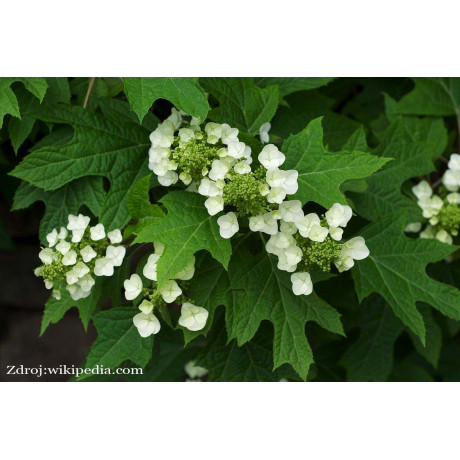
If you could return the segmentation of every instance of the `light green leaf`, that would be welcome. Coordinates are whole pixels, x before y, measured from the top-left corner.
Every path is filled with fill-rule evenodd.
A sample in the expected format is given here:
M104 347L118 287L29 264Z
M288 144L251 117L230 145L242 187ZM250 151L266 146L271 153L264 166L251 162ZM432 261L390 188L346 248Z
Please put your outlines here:
M133 318L138 311L133 308L114 308L97 313L93 318L94 324L98 332L98 336L96 340L93 344L88 356L85 367L92 368L98 365L113 369L120 365L124 361L128 360L132 361L141 367L145 367L152 356L153 336L142 338L133 323Z
M225 123L254 135L258 133L261 125L271 120L275 114L278 106L279 93L276 85L269 86L266 88L262 89L255 85L252 78L201 78L200 82L205 90L207 91L218 100L219 104L217 108L211 110L209 114L210 119L219 123Z
M71 181L86 176L106 176L110 182L110 189L102 206L99 215L100 220L109 230L122 227L128 222L129 218L126 200L130 190L137 180L148 173L147 164L148 139L149 131L135 123L131 119L120 112L111 111L110 117L90 112L80 107L67 105L58 105L40 109L40 119L49 122L73 125L75 132L74 137L64 145L45 146L27 155L11 174L48 191L57 189ZM100 102L101 108L105 105Z
M417 335L425 345L425 326L422 316L416 307L416 301L425 302L452 319L460 320L460 291L453 287L434 280L426 275L426 265L443 259L448 255L456 250L456 246L441 243L436 240L418 239L409 239L404 234L406 219L404 214L398 213L388 216L366 227L360 234L365 238L370 254L367 258L356 263L352 271L358 297L362 300L370 294L376 292L383 296L395 313L409 329Z
M257 85L263 88L270 85L278 85L280 96L283 97L295 92L305 90L311 90L326 85L334 79L330 77L259 77L254 79Z
M197 117L204 121L206 118L209 108L206 96L198 82L198 78L186 77L177 78L169 77L125 77L123 80L126 94L132 109L137 115L141 122L148 111L155 101L159 98L167 99L175 105L178 109L183 111L189 115Z
M194 253L202 249L209 251L213 257L227 268L231 253L231 246L229 240L220 237L217 221L217 216L210 216L204 205L205 198L195 193L180 191L172 191L160 200L169 212L165 218L152 218L152 224L144 226L133 243L160 242L165 245L165 250L157 265L157 271L158 283L160 287L168 280L173 278L177 273L186 267Z
M381 168L389 159L382 158L363 152L339 152L335 153L327 152L323 145L323 132L320 118L314 120L299 134L291 136L283 143L282 151L286 156L285 169L296 169L299 173L298 182L299 188L294 198L301 200L304 204L309 201L313 201L327 208L331 207L336 202L346 204L346 198L340 190L340 185L347 180L364 178Z

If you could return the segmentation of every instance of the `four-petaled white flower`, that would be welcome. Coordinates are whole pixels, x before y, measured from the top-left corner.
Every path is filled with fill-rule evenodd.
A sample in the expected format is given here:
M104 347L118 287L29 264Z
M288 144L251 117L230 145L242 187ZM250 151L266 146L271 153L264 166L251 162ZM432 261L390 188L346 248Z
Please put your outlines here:
M62 258L62 264L66 266L70 266L75 264L77 259L77 255L76 251L72 250L69 250Z
M422 199L431 197L433 193L431 186L429 185L427 181L422 181L413 187L412 186L412 191L414 194L419 200Z
M97 259L96 258L94 269L94 274L97 276L112 276L114 272L114 266L112 260L105 257Z
M267 169L273 168L277 168L283 164L285 160L285 155L281 152L279 150L276 146L272 144L267 144L262 150L258 156L259 162Z
M69 215L68 218L68 222L67 229L70 230L85 230L88 225L90 221L90 218L81 214L77 215L79 216Z
M348 256L355 260L360 260L364 259L368 256L370 252L366 245L363 237L357 236L344 243L341 249L341 257L345 257Z
M94 250L90 245L86 245L82 250L81 248L80 254L82 257L83 261L87 263L91 261L93 258L97 256L97 254Z
M206 309L194 305L188 302L187 302L182 305L181 311L181 315L179 319L179 325L188 329L188 330L195 331L201 330L205 327L206 323L209 313Z
M284 222L293 223L297 222L297 221L305 216L302 209L302 203L298 200L293 200L291 201L285 201L280 204L279 209L282 218Z
M143 275L148 279L155 281L157 280L157 263L160 257L160 255L156 254L151 254L148 258L147 262L143 269Z
M120 266L122 263L126 252L126 248L123 246L115 246L109 245L106 250L106 253L105 257L110 260L111 260L113 265L116 267Z
M239 228L238 220L234 212L230 212L220 217L216 220L219 226L219 231L221 236L226 239L231 238L234 234L238 232Z
M98 241L104 239L106 235L105 230L103 224L100 223L95 226L90 228L90 232L91 238L94 241Z
M307 295L311 294L313 290L313 286L309 272L298 272L291 275L292 289L294 294L298 296L301 295Z
M52 247L58 242L59 238L58 233L56 229L53 229L52 232L48 233L46 236L47 241L50 248Z
M58 244L56 246L56 250L60 252L63 255L67 254L68 252L71 248L71 244L68 242L64 240L60 240Z
M352 216L352 210L349 206L338 204L340 203L335 203L325 214L326 220L329 226L336 227L345 227L348 223Z
M126 299L128 300L132 300L136 298L142 291L143 286L142 281L139 275L135 274L132 274L130 278L124 281L125 295Z
M218 213L224 209L224 200L222 196L218 195L216 196L208 197L204 204L210 216L211 215L212 216Z
M161 325L159 321L152 312L147 314L142 312L133 317L133 323L138 330L141 337L145 338L158 333L161 329Z
M160 290L160 292L163 298L166 303L171 303L175 301L182 293L182 290L174 280L169 280Z

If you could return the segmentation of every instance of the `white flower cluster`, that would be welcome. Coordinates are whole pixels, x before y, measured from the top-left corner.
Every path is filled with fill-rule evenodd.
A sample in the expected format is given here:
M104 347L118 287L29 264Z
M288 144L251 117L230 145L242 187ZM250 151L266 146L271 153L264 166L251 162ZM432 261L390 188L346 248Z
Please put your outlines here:
M281 204L279 209L280 215L280 228L278 232L278 223L274 224L272 235L266 245L266 251L278 257L278 269L291 273L292 289L295 295L310 295L313 289L310 273L306 270L316 266L327 272L333 262L340 273L354 267L354 261L364 259L370 254L363 238L359 236L351 239L343 244L337 242L342 240L343 230L347 225L352 216L352 211L350 207L335 203L326 213L323 220L316 213L303 214L301 201L293 200ZM254 231L265 231L265 227L254 225L254 220L251 226Z
M119 245L123 238L120 230L116 229L107 233L102 223L89 227L90 217L79 214L78 216L68 215L68 227L61 227L59 231L55 229L46 236L49 247L43 248L38 255L43 264L35 270L35 274L44 278L45 286L49 289L53 289L53 295L58 301L61 297L61 287L65 287L69 292L73 300L77 300L88 297L95 282L93 276L112 276L115 268L122 264L126 251L125 247Z
M160 331L161 326L159 320L153 313L154 309L175 302L183 292L177 281L188 281L194 276L195 270L195 258L194 255L186 267L174 276L174 279L168 281L161 289L157 289L155 283L152 283L153 288L144 287L141 277L134 273L130 278L124 281L125 294L126 300L133 300L142 294L144 298L138 307L142 312L134 316L133 322L142 337L147 337ZM208 316L208 311L189 302L183 302L181 309L181 315L178 322L181 326L193 331L198 331L205 327ZM155 243L155 252L149 256L143 270L143 276L153 282L157 282L157 264L164 250L164 246L160 243Z
M412 191L417 198L417 204L421 208L423 216L426 220L425 222L415 222L407 225L405 232L419 233L421 238L435 238L440 241L449 244L453 244L453 237L457 236L460 228L460 155L456 154L452 154L448 163L448 168L441 179L446 190L441 189L438 194L434 193L430 184L425 180L412 187ZM425 223L425 228L421 231Z

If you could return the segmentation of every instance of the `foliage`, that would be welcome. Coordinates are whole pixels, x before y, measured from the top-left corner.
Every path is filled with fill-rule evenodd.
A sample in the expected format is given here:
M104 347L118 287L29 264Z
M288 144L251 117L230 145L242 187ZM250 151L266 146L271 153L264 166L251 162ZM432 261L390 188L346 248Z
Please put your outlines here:
M460 78L375 79L258 77L252 78L129 78L96 78L91 86L89 78L0 78L0 161L3 201L16 213L40 214L37 243L46 246L49 232L67 225L68 215L86 214L109 230L122 229L128 256L112 277L98 278L89 296L76 301L65 291L60 300L50 297L44 308L41 335L76 307L85 330L92 321L99 335L87 354L86 367L143 367L145 373L128 379L158 381L187 379L184 367L191 360L208 370L207 381L347 380L351 381L458 380L460 340L460 274L459 237L450 244L405 233L406 224L422 221L422 212L411 189L423 179L438 188L446 167L445 160L459 148L460 104ZM149 168L150 135L170 114L173 107L198 120L227 124L239 130L239 139L251 148L258 181L266 172L257 159L264 146L262 126L271 123L270 140L286 157L285 169L298 171L298 190L287 199L300 201L304 212L322 215L336 203L351 206L354 218L344 232L344 240L362 235L370 252L369 257L355 261L350 273L311 271L314 291L308 295L294 295L290 274L280 269L276 257L265 249L270 236L249 229L253 224L242 214L233 239L222 238L220 216L208 214L206 197L178 182L166 187ZM136 272L160 314L161 330L154 336L142 337L132 320L142 299L126 300L123 282ZM188 302L204 308L208 314L205 327L192 331L180 326L178 305ZM156 294L176 279L182 295L166 305ZM8 235L5 224L0 221L0 250L12 251L18 242ZM147 257L164 245L164 251L155 266L155 279L146 276ZM191 259L195 261L193 279L181 279L178 274L189 268Z

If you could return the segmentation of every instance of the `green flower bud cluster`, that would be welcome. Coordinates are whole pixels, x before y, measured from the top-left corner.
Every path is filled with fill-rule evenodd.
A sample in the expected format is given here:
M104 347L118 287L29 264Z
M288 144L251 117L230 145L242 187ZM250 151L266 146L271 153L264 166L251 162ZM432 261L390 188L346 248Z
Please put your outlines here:
M313 241L303 237L298 233L294 235L297 245L302 251L302 259L298 266L300 271L306 271L308 272L316 268L320 268L323 272L331 272L332 264L339 259L342 245L329 236L322 242Z
M268 186L265 180L261 179L261 173L257 171L242 175L234 173L230 174L223 190L223 197L225 205L236 207L236 215L242 217L248 217L260 215L270 211L273 207L267 200L265 196L262 196L260 191L263 186Z
M207 136L204 135L202 138L195 138L191 139L186 143L179 143L177 137L178 146L172 149L172 158L177 165L177 173L183 177L189 177L193 181L199 182L202 178L210 169L213 161L219 158L219 151L224 146L214 145L210 145L207 141Z
M455 236L457 235L460 228L460 207L456 204L446 202L437 215L438 223L435 227L439 227L439 229L442 229Z

